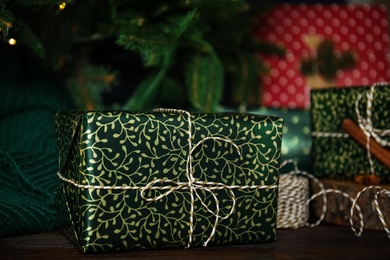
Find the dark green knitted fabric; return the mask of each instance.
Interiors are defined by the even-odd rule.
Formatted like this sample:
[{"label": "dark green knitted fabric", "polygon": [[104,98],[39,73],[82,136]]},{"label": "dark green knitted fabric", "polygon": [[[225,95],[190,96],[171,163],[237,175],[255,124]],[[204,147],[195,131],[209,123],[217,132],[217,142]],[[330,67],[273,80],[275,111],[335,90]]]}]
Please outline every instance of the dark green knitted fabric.
[{"label": "dark green knitted fabric", "polygon": [[36,66],[32,58],[26,57],[24,53],[14,50],[0,53],[0,162],[0,237],[12,236],[54,230],[57,226],[57,219],[54,204],[54,194],[58,179],[56,172],[58,168],[54,122],[55,112],[68,108],[68,103],[59,86],[47,77],[42,69]]}]

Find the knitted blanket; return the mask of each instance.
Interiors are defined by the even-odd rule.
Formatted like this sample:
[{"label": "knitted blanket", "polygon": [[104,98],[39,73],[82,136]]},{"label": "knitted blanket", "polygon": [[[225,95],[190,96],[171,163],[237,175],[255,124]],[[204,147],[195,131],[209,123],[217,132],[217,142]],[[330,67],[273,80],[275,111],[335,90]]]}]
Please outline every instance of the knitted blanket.
[{"label": "knitted blanket", "polygon": [[54,202],[55,188],[58,183],[56,172],[58,167],[57,158],[54,118],[56,111],[69,108],[68,101],[60,91],[61,87],[47,77],[42,69],[37,67],[25,54],[15,50],[8,50],[1,54],[0,65],[0,194],[0,238],[5,237],[54,230],[57,226],[57,218]]}]

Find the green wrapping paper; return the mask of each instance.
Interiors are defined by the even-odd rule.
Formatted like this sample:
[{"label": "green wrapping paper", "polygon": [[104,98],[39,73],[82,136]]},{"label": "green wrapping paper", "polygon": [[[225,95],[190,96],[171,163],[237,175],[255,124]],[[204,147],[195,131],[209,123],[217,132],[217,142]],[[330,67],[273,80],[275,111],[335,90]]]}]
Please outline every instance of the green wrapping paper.
[{"label": "green wrapping paper", "polygon": [[[311,159],[311,138],[310,111],[302,109],[284,109],[262,108],[250,110],[250,113],[259,114],[265,114],[283,118],[284,119],[283,130],[283,137],[281,149],[281,161],[292,160],[297,163],[298,168],[303,171],[312,172]],[[283,172],[288,172],[294,169],[292,166],[283,167]]]},{"label": "green wrapping paper", "polygon": [[63,181],[58,188],[59,208],[60,217],[67,233],[84,252],[101,252],[136,249],[198,246],[264,242],[276,239],[277,192],[283,119],[277,117],[228,114],[196,114],[190,115],[185,112],[167,111],[148,113],[117,112],[59,112],[56,117],[59,158],[59,175]]},{"label": "green wrapping paper", "polygon": [[[377,135],[382,140],[386,142],[390,141],[388,131],[390,128],[390,87],[386,85],[376,85],[378,86],[366,87],[338,88],[316,90],[312,90],[311,95],[312,148],[313,166],[313,173],[318,177],[322,177],[340,180],[352,180],[361,175],[375,174],[379,176],[383,182],[390,182],[390,170],[368,152],[365,146],[361,145],[344,130],[342,128],[342,123],[345,118],[349,118],[358,125],[359,121],[362,123],[359,129],[364,129],[369,136]],[[372,107],[368,104],[372,102]],[[372,163],[371,168],[370,159]]]}]

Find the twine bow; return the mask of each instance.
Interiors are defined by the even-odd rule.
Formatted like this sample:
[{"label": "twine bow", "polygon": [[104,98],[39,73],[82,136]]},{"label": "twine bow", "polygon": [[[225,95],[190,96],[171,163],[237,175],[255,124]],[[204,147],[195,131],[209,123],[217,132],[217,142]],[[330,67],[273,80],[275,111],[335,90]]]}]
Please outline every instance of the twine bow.
[{"label": "twine bow", "polygon": [[[232,144],[236,149],[239,155],[240,153],[236,144],[232,143],[230,140],[217,137],[208,137],[197,143],[191,150],[187,158],[186,170],[188,182],[178,182],[167,179],[159,179],[149,182],[146,186],[141,188],[141,197],[147,201],[156,201],[161,199],[178,190],[190,190],[191,203],[190,208],[189,235],[189,241],[187,247],[188,249],[191,245],[194,228],[193,222],[195,197],[199,199],[200,202],[208,212],[215,216],[215,221],[211,232],[207,240],[202,244],[206,247],[208,243],[213,237],[220,219],[226,219],[232,215],[234,211],[236,202],[234,193],[231,186],[226,185],[222,183],[200,181],[195,179],[193,175],[191,162],[192,158],[192,152],[200,145],[204,143],[204,141],[211,139],[224,141]],[[232,203],[230,211],[224,216],[220,215],[219,201],[213,190],[221,190],[223,189],[227,189],[232,199]],[[211,194],[215,202],[216,210],[212,211],[206,204],[198,192],[198,190],[203,190]],[[148,190],[168,190],[156,197],[147,197],[144,192]],[[176,186],[169,185],[167,186],[153,186],[156,184],[172,184]]]},{"label": "twine bow", "polygon": [[[178,190],[190,190],[191,205],[190,206],[189,237],[187,248],[189,248],[192,242],[192,238],[194,229],[193,224],[194,220],[194,207],[195,197],[197,197],[206,210],[215,216],[215,221],[211,232],[208,238],[203,245],[206,246],[213,237],[220,219],[228,219],[234,211],[236,202],[235,199],[235,195],[231,187],[222,183],[209,182],[199,181],[195,179],[193,174],[192,159],[193,159],[192,155],[195,149],[206,141],[209,140],[220,140],[232,144],[235,148],[238,154],[241,155],[238,146],[233,142],[231,140],[219,137],[207,137],[201,140],[192,147],[192,125],[190,113],[184,110],[168,109],[155,109],[156,112],[172,112],[185,114],[187,116],[188,124],[188,145],[189,153],[186,162],[186,176],[188,180],[187,182],[178,182],[167,179],[159,179],[149,182],[145,187],[141,188],[141,197],[147,201],[156,201],[161,199]],[[229,192],[232,199],[232,205],[229,213],[223,216],[220,215],[219,202],[213,190],[219,190],[222,189],[227,189]],[[210,210],[197,191],[202,190],[209,192],[213,197],[216,207],[215,211]],[[149,198],[145,194],[146,190],[164,189],[168,190],[158,196]],[[153,186],[156,184],[163,184],[165,183],[175,184],[177,186]]]},{"label": "twine bow", "polygon": [[359,94],[355,102],[355,112],[358,120],[358,124],[360,128],[366,136],[366,143],[365,147],[367,151],[367,157],[370,167],[370,171],[373,175],[375,173],[374,164],[370,151],[370,138],[372,137],[376,142],[382,146],[389,146],[390,142],[383,139],[381,137],[385,136],[390,134],[390,129],[378,129],[374,128],[371,118],[372,116],[372,104],[374,96],[375,88],[377,86],[387,85],[390,83],[376,83],[371,86],[369,91],[366,94],[367,101],[366,104],[366,119],[361,115],[359,109],[359,104],[363,94]]}]

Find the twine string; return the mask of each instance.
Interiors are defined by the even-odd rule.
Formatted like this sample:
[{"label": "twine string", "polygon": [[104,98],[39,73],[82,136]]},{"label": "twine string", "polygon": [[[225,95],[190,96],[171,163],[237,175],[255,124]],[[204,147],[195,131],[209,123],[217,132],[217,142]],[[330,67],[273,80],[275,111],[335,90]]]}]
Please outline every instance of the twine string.
[{"label": "twine string", "polygon": [[[374,196],[373,202],[375,206],[375,209],[378,215],[380,221],[384,230],[389,238],[390,238],[390,231],[387,224],[385,220],[385,218],[379,205],[379,196],[380,194],[384,194],[390,197],[390,191],[387,190],[382,188],[383,187],[377,186],[372,185],[370,186],[365,187],[358,192],[353,202],[352,206],[350,210],[350,214],[353,215],[354,209],[356,206],[357,208],[357,202],[360,197],[366,192],[373,189],[377,190]],[[361,225],[361,229],[355,234],[358,236],[360,236],[363,230],[363,225]],[[351,217],[350,221],[351,225],[353,225],[353,221]]]},{"label": "twine string", "polygon": [[382,146],[389,146],[390,142],[385,140],[380,137],[383,136],[389,135],[390,129],[386,129],[382,130],[374,128],[372,121],[372,104],[374,97],[375,87],[382,85],[385,83],[376,83],[370,87],[370,90],[366,94],[367,101],[366,104],[366,119],[361,115],[359,109],[359,103],[362,97],[362,93],[358,95],[355,102],[355,112],[357,116],[359,128],[365,133],[366,139],[365,147],[367,151],[367,159],[369,163],[371,173],[375,175],[374,163],[370,152],[370,139],[371,137],[378,143]]},{"label": "twine string", "polygon": [[[333,193],[347,198],[351,203],[349,220],[351,228],[355,235],[358,237],[362,234],[364,227],[363,213],[361,208],[358,204],[359,198],[366,192],[373,189],[377,190],[373,199],[373,202],[380,221],[388,237],[390,238],[390,230],[387,224],[384,216],[379,204],[379,195],[384,194],[390,197],[390,191],[384,189],[379,186],[369,186],[360,190],[355,197],[338,189],[325,189],[322,183],[316,177],[309,173],[298,169],[296,161],[292,160],[287,160],[281,163],[281,168],[288,164],[293,163],[294,169],[287,173],[281,174],[288,177],[286,178],[280,178],[279,198],[287,198],[292,191],[286,183],[290,183],[293,178],[297,175],[302,175],[313,181],[318,187],[319,191],[315,193],[308,199],[303,196],[298,196],[305,199],[298,200],[294,197],[294,204],[289,202],[291,209],[287,211],[281,211],[286,214],[278,217],[278,227],[285,228],[295,228],[303,226],[314,227],[320,224],[324,220],[327,210],[327,194]],[[321,196],[322,198],[322,206],[320,215],[315,223],[309,223],[307,215],[301,212],[308,212],[308,206],[313,200]],[[296,211],[291,207],[296,207],[296,205],[306,205],[305,210]],[[294,187],[294,189],[301,191],[308,191],[303,187]],[[357,216],[358,224],[355,223],[355,213]],[[286,189],[282,189],[283,186]],[[299,225],[296,223],[302,223]],[[281,204],[279,200],[279,205]]]},{"label": "twine string", "polygon": [[390,191],[386,190],[380,190],[376,192],[374,199],[375,208],[379,217],[380,220],[384,229],[387,234],[388,238],[390,238],[390,231],[388,226],[383,215],[379,205],[379,196],[380,194],[384,194],[390,197]]},{"label": "twine string", "polygon": [[355,112],[357,116],[358,120],[359,127],[368,135],[372,137],[378,143],[382,146],[390,146],[390,141],[385,140],[381,137],[390,136],[390,129],[380,129],[374,128],[372,120],[372,105],[374,98],[374,94],[376,86],[380,86],[389,85],[390,83],[376,83],[370,87],[370,91],[366,93],[367,100],[366,107],[366,119],[361,115],[358,106],[359,102],[362,97],[362,94],[359,94],[355,103]]}]

